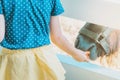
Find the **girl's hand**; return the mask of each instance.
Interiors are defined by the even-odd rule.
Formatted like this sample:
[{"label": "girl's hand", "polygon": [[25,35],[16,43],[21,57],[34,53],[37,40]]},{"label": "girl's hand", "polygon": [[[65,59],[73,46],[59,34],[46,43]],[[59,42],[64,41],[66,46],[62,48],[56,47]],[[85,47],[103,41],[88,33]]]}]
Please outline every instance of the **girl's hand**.
[{"label": "girl's hand", "polygon": [[89,62],[89,54],[91,53],[87,52],[84,52],[80,50],[78,50],[77,53],[72,56],[74,59],[80,62]]}]

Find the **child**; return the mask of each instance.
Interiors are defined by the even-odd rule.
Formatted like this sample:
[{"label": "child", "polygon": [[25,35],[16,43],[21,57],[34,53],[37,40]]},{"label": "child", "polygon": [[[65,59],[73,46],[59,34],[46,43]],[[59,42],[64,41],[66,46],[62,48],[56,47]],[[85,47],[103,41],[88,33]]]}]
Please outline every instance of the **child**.
[{"label": "child", "polygon": [[[106,67],[116,70],[120,71],[120,61],[119,63],[120,57],[120,30],[114,29],[113,30],[109,35],[107,38],[107,42],[108,42],[110,47],[110,51],[109,55],[106,55],[98,57],[95,61],[92,62],[98,64],[99,64]],[[101,53],[104,54],[106,53]]]},{"label": "child", "polygon": [[[55,54],[54,55],[51,48],[50,50],[50,40],[49,36],[51,36],[51,41],[59,47],[65,51],[78,61],[88,61],[86,54],[83,54],[86,52],[83,52],[74,48],[67,40],[62,34],[60,28],[59,19],[58,15],[60,15],[64,11],[62,6],[59,0],[0,0],[0,19],[1,23],[0,30],[0,39],[1,43],[0,43],[3,48],[0,55],[0,80],[63,80],[65,79],[64,74],[65,72],[61,64],[57,58]],[[5,21],[5,27],[4,24],[4,19]],[[3,35],[4,33],[5,31],[5,35]]]},{"label": "child", "polygon": [[120,57],[120,30],[114,29],[99,25],[91,23],[86,23],[82,29],[80,31],[76,39],[76,45],[75,43],[76,48],[80,49],[84,51],[90,51],[90,59],[95,61],[91,61],[91,62],[99,64],[104,66],[107,67],[114,69],[120,70],[120,61],[119,63]]}]

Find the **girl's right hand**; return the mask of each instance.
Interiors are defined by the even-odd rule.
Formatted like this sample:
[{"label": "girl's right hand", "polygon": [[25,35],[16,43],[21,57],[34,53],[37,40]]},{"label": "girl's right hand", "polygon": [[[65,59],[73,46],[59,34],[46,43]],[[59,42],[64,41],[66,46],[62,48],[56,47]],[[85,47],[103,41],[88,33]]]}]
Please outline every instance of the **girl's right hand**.
[{"label": "girl's right hand", "polygon": [[86,52],[79,50],[73,55],[71,56],[76,60],[80,62],[89,62],[89,54],[91,53],[87,52]]}]

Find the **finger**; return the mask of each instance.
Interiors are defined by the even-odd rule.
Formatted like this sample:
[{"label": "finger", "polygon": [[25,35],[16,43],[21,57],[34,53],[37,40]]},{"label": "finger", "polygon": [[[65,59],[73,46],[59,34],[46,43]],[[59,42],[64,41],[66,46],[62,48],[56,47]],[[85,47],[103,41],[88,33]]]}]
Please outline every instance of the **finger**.
[{"label": "finger", "polygon": [[90,54],[89,50],[88,52],[87,50],[85,54],[87,57],[88,59],[90,55]]}]

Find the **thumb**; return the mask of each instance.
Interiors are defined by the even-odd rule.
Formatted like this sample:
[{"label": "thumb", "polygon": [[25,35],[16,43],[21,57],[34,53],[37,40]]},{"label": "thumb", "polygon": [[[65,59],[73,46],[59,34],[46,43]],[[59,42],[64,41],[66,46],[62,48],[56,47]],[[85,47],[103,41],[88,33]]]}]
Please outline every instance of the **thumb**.
[{"label": "thumb", "polygon": [[89,60],[90,52],[88,51],[86,51],[85,54]]}]

